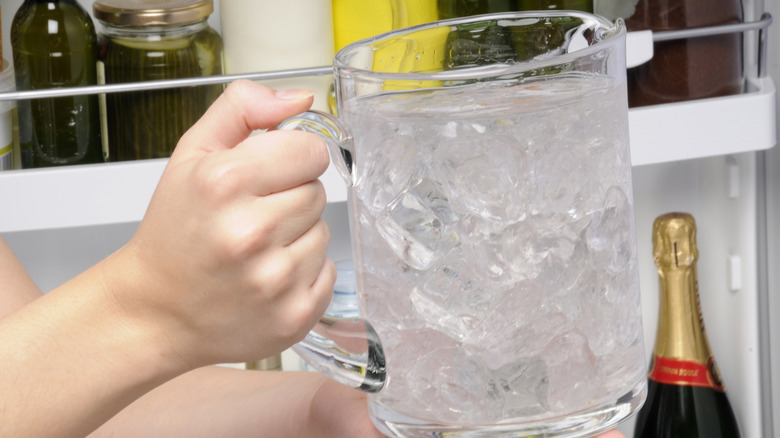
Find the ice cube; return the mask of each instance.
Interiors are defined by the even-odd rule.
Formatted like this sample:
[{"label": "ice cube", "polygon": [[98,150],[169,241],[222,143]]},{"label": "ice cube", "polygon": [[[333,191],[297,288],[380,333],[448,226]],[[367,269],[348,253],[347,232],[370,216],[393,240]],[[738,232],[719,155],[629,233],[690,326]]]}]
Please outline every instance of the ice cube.
[{"label": "ice cube", "polygon": [[569,413],[574,409],[579,409],[592,403],[594,395],[600,394],[599,388],[601,384],[599,370],[597,366],[596,358],[589,349],[587,337],[578,330],[574,329],[550,339],[541,355],[548,369],[549,384],[548,389],[548,400],[550,412],[563,414]]},{"label": "ice cube", "polygon": [[591,258],[595,261],[601,261],[607,273],[616,274],[630,268],[630,265],[634,259],[634,243],[632,222],[633,212],[631,202],[620,187],[611,187],[604,193],[603,208],[594,214],[587,230],[587,244],[592,254]]},{"label": "ice cube", "polygon": [[450,263],[438,267],[427,275],[426,281],[412,291],[411,298],[412,305],[421,319],[429,326],[461,341],[468,337],[472,330],[486,318],[489,311],[492,295],[490,289],[486,289],[469,265],[470,260],[464,259],[459,251],[453,251],[458,257],[448,257]]},{"label": "ice cube", "polygon": [[377,230],[400,260],[417,270],[424,270],[429,268],[451,248],[457,243],[457,237],[449,226],[458,217],[449,207],[449,201],[440,191],[438,185],[434,182],[425,179],[415,181],[394,200],[389,204],[376,221]]},{"label": "ice cube", "polygon": [[418,404],[422,410],[440,421],[463,423],[475,422],[488,423],[499,421],[502,417],[503,405],[503,396],[490,371],[478,357],[456,346],[436,348],[420,356],[408,377],[414,384],[411,389],[412,403]]},{"label": "ice cube", "polygon": [[529,358],[519,359],[507,364],[495,371],[495,375],[499,388],[504,394],[504,419],[523,417],[526,422],[528,418],[544,413],[547,409],[548,373],[545,362],[538,358]]},{"label": "ice cube", "polygon": [[380,211],[394,199],[397,195],[403,191],[413,177],[415,157],[419,146],[415,138],[409,135],[394,133],[374,148],[366,152],[368,155],[362,159],[357,167],[359,179],[355,187],[356,197],[362,201],[366,207],[375,212]]},{"label": "ice cube", "polygon": [[445,193],[458,211],[469,212],[478,216],[508,223],[519,221],[524,217],[527,207],[527,159],[523,145],[510,136],[483,133],[491,131],[489,126],[476,123],[463,123],[458,126],[458,138],[445,138],[445,143],[436,149],[432,163],[433,178],[441,182]]}]

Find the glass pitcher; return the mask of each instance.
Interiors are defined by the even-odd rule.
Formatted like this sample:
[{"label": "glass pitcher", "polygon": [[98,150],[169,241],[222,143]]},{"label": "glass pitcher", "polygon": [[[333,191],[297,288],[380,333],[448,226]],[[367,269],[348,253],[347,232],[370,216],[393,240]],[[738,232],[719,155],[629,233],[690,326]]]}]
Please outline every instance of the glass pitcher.
[{"label": "glass pitcher", "polygon": [[634,227],[626,93],[625,28],[621,21],[612,23],[591,14],[570,11],[534,12],[476,16],[437,22],[395,31],[351,44],[337,53],[334,64],[339,118],[310,111],[279,125],[320,133],[330,144],[332,158],[348,185],[348,207],[361,313],[360,320],[322,319],[305,341],[294,347],[310,364],[337,380],[369,392],[369,410],[378,429],[390,436],[586,436],[612,427],[638,409],[645,399],[645,369]]}]

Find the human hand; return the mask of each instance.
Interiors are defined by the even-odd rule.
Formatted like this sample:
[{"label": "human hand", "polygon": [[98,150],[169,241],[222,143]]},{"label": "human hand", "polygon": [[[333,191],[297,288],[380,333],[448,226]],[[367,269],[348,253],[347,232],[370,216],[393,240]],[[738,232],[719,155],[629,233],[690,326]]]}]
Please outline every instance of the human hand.
[{"label": "human hand", "polygon": [[163,174],[136,235],[108,263],[122,273],[120,281],[135,293],[112,296],[128,314],[157,328],[168,354],[181,360],[187,369],[211,363],[251,361],[277,353],[303,338],[329,304],[336,269],[326,255],[330,231],[320,216],[326,204],[325,190],[317,178],[327,169],[329,158],[324,142],[314,135],[297,131],[272,131],[249,137],[253,130],[272,128],[283,120],[310,108],[312,94],[300,91],[276,92],[246,80],[232,83],[199,122],[182,137]]}]

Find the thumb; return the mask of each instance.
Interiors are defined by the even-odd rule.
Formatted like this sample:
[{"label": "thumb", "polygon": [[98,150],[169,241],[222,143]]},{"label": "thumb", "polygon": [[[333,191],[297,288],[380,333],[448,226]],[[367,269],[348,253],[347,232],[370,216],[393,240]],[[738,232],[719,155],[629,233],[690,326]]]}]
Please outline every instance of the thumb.
[{"label": "thumb", "polygon": [[239,80],[230,84],[222,95],[214,102],[201,119],[183,135],[173,155],[186,155],[199,154],[232,148],[245,139],[255,130],[272,128],[286,119],[309,109],[313,101],[313,90],[297,89],[276,91],[248,80]]}]

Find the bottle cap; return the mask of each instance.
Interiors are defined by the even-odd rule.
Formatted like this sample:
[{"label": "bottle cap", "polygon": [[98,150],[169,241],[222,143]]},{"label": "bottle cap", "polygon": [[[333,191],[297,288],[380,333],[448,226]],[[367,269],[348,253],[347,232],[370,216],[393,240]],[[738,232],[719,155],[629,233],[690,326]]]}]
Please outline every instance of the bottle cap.
[{"label": "bottle cap", "polygon": [[209,16],[213,11],[213,0],[130,0],[98,0],[93,5],[93,12],[96,19],[119,26],[159,26],[190,23],[201,20]]},{"label": "bottle cap", "polygon": [[698,251],[696,243],[696,226],[694,218],[689,213],[672,212],[660,216],[655,219],[653,227],[653,254],[656,265],[661,267],[693,266],[698,258]]}]

